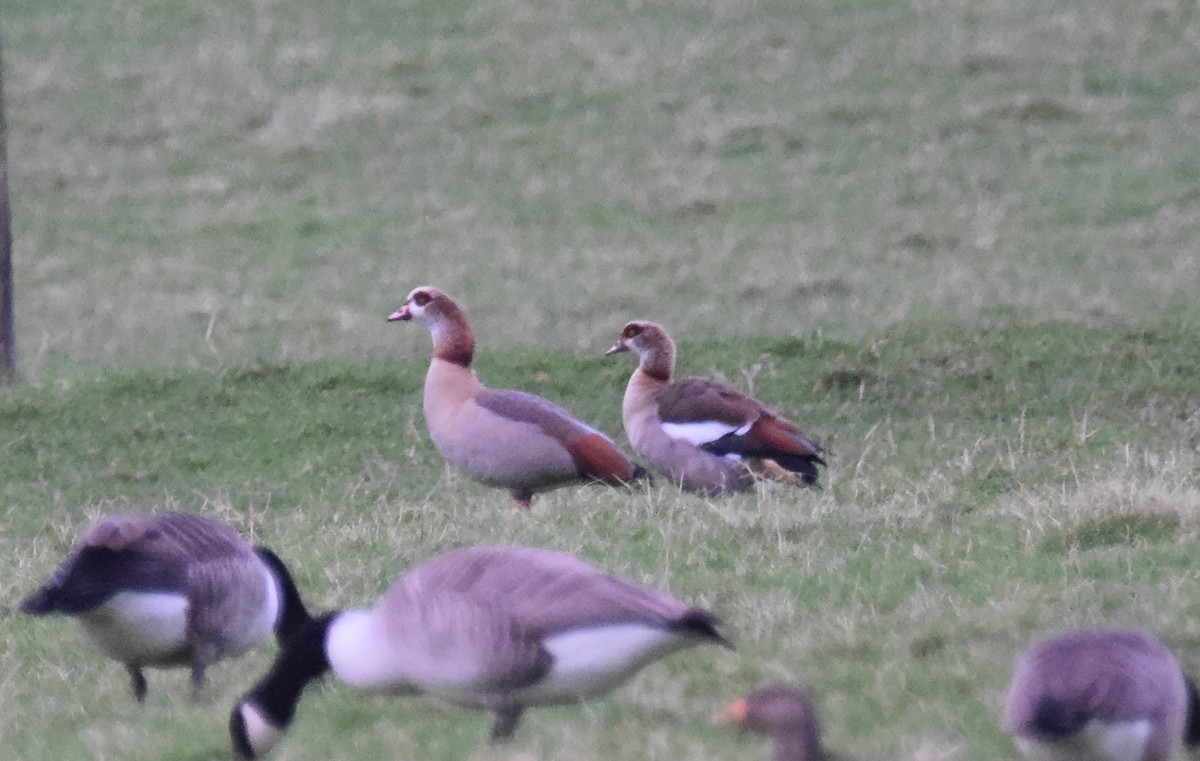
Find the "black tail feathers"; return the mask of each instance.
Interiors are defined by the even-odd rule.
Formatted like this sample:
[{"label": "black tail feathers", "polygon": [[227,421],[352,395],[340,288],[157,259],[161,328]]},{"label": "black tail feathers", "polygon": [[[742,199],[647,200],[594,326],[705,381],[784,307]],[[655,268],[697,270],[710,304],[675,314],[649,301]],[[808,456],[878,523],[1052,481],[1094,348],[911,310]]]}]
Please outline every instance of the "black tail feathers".
[{"label": "black tail feathers", "polygon": [[1028,724],[1030,730],[1037,735],[1049,738],[1060,738],[1068,736],[1081,730],[1087,719],[1084,713],[1055,698],[1048,696],[1042,696],[1035,705],[1034,710]]},{"label": "black tail feathers", "polygon": [[720,620],[715,616],[707,611],[696,608],[687,611],[676,621],[671,626],[672,630],[688,634],[714,643],[731,650],[735,648],[732,642],[725,638],[719,631]]}]

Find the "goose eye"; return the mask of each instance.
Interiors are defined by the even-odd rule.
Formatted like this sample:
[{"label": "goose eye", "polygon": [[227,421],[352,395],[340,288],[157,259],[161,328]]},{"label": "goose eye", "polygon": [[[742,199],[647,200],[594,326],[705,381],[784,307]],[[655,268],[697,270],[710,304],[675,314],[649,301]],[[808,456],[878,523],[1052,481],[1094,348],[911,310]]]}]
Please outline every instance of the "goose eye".
[{"label": "goose eye", "polygon": [[625,329],[623,332],[623,337],[627,339],[636,337],[641,334],[643,330],[640,325],[630,324]]},{"label": "goose eye", "polygon": [[412,300],[419,307],[424,307],[430,302],[431,298],[427,292],[423,291],[419,291],[413,295]]}]

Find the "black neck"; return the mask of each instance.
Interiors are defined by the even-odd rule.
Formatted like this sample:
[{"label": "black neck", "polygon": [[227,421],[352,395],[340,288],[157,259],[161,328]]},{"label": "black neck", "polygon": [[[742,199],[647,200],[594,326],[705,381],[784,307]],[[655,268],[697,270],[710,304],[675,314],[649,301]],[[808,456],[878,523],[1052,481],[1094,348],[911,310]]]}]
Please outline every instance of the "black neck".
[{"label": "black neck", "polygon": [[1197,686],[1190,676],[1185,676],[1187,698],[1186,702],[1187,708],[1186,713],[1187,717],[1184,734],[1184,744],[1189,750],[1193,750],[1200,746],[1200,691],[1197,690]]},{"label": "black neck", "polygon": [[255,552],[266,564],[278,581],[282,592],[281,609],[274,628],[278,644],[282,647],[291,636],[307,623],[313,620],[302,600],[292,577],[286,566],[274,552],[266,547],[255,547]]},{"label": "black neck", "polygon": [[244,697],[242,703],[252,703],[276,726],[282,728],[287,726],[293,718],[297,704],[308,683],[323,676],[330,667],[325,651],[325,642],[329,627],[338,613],[332,612],[306,622],[286,640],[270,670]]}]

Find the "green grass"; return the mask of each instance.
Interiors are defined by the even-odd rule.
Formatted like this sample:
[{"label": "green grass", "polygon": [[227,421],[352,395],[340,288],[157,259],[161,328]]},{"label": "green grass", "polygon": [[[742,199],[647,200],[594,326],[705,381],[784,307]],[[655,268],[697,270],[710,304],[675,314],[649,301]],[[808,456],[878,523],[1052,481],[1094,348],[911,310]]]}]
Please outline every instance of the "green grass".
[{"label": "green grass", "polygon": [[[1013,656],[1040,633],[1099,622],[1139,623],[1161,632],[1191,666],[1200,667],[1194,561],[1199,515],[1200,180],[1195,9],[1186,2],[806,2],[428,2],[271,3],[54,0],[5,6],[3,26],[22,385],[0,388],[0,620],[0,746],[29,761],[69,758],[223,759],[226,712],[270,656],[214,667],[208,691],[193,705],[183,673],[152,673],[148,704],[134,705],[120,666],[98,660],[66,621],[31,621],[14,611],[94,517],[134,506],[181,507],[224,518],[287,557],[316,608],[368,603],[409,564],[458,543],[497,541],[558,547],[713,608],[725,617],[739,653],[691,651],[654,666],[607,700],[532,713],[511,747],[486,746],[487,718],[424,700],[359,699],[338,686],[313,691],[276,758],[625,759],[766,757],[758,744],[706,725],[713,708],[765,678],[810,684],[834,745],[868,758],[1012,758],[996,721]],[[823,492],[778,488],[714,503],[672,490],[563,489],[515,516],[506,497],[450,474],[429,444],[418,402],[429,345],[425,331],[383,322],[414,285],[438,284],[466,306],[479,340],[478,366],[486,382],[542,392],[615,435],[629,358],[599,358],[629,318],[663,321],[681,342],[684,371],[726,378],[804,421],[832,451]]]},{"label": "green grass", "polygon": [[[217,667],[199,705],[190,704],[184,672],[153,672],[147,706],[133,704],[121,668],[93,656],[68,622],[25,619],[14,608],[97,513],[139,505],[187,507],[222,517],[285,555],[316,608],[366,604],[409,564],[455,544],[497,541],[556,546],[710,607],[724,616],[738,653],[691,651],[654,667],[610,698],[582,708],[535,711],[510,748],[485,748],[487,718],[416,699],[357,698],[341,687],[313,690],[279,756],[291,759],[400,754],[415,757],[653,758],[734,756],[740,741],[704,724],[722,700],[767,678],[809,683],[819,696],[832,744],[865,756],[1007,758],[1010,752],[995,723],[1012,658],[1035,634],[1074,625],[1116,622],[1152,626],[1193,661],[1200,637],[1191,587],[1194,546],[1200,536],[1194,372],[1200,341],[1193,332],[1164,325],[1115,332],[1067,323],[1024,323],[996,314],[985,325],[898,327],[859,345],[815,337],[742,343],[682,343],[683,363],[694,372],[728,371],[733,380],[809,420],[833,453],[824,491],[781,487],[717,502],[682,495],[665,483],[628,492],[598,488],[568,489],[539,497],[531,511],[514,514],[508,496],[450,475],[426,439],[418,406],[423,361],[264,364],[234,371],[115,374],[60,387],[5,389],[0,404],[6,432],[0,469],[10,567],[1,603],[5,621],[5,744],[38,753],[146,758],[221,758],[225,712],[269,656]],[[558,351],[525,350],[480,358],[482,375],[491,383],[537,389],[612,431],[619,429],[618,402],[629,363]]]}]

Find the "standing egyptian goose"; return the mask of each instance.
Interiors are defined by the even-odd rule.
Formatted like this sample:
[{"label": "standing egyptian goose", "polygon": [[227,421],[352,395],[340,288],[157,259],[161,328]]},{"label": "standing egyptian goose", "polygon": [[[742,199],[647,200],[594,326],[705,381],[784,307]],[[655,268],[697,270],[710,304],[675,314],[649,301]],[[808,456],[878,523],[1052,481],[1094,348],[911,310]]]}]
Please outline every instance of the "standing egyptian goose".
[{"label": "standing egyptian goose", "polygon": [[691,607],[665,594],[619,579],[567,555],[541,549],[480,546],[449,551],[409,570],[389,589],[373,609],[330,613],[317,619],[289,640],[268,673],[232,710],[230,722],[232,745],[239,758],[258,758],[270,750],[286,731],[305,686],[330,670],[345,683],[358,690],[396,694],[429,694],[459,705],[494,712],[493,740],[510,738],[525,707],[578,702],[614,688],[650,662],[701,642],[731,646],[717,630],[717,619],[707,611]]},{"label": "standing egyptian goose", "polygon": [[765,405],[725,385],[695,377],[672,383],[675,363],[675,344],[663,327],[653,322],[636,321],[628,323],[606,355],[632,350],[640,360],[627,385],[622,408],[624,428],[636,454],[687,491],[715,495],[752,488],[757,473],[779,476],[793,482],[816,485],[823,449],[808,439],[795,425],[773,414]]},{"label": "standing egyptian goose", "polygon": [[436,448],[451,465],[484,484],[508,489],[517,502],[528,507],[534,493],[572,484],[595,481],[614,485],[628,483],[644,474],[608,437],[574,418],[560,406],[538,396],[514,390],[489,389],[482,384],[471,367],[475,341],[463,310],[438,289],[427,286],[414,289],[401,308],[389,316],[389,321],[417,320],[429,326],[433,341],[433,356],[424,385],[423,407],[429,431]]},{"label": "standing egyptian goose", "polygon": [[1007,698],[1004,725],[1022,754],[1032,760],[1075,761],[1168,761],[1183,744],[1193,751],[1200,743],[1200,697],[1192,680],[1185,675],[1178,660],[1160,640],[1139,630],[1095,629],[1069,632],[1034,646],[1019,658]]},{"label": "standing egyptian goose", "polygon": [[826,761],[829,757],[821,744],[819,723],[815,708],[809,696],[802,690],[786,684],[772,684],[759,688],[746,697],[736,700],[713,718],[714,723],[732,725],[742,729],[764,734],[774,740],[772,761]]},{"label": "standing egyptian goose", "polygon": [[61,614],[77,618],[85,635],[107,656],[126,665],[135,698],[143,703],[148,688],[142,667],[190,666],[194,691],[202,687],[206,667],[223,658],[238,656],[265,640],[273,629],[280,643],[310,619],[289,573],[277,556],[265,547],[252,548],[232,528],[201,516],[175,512],[156,514],[138,512],[107,516],[91,526],[46,584],[22,602],[21,611],[33,615]]}]

